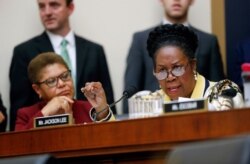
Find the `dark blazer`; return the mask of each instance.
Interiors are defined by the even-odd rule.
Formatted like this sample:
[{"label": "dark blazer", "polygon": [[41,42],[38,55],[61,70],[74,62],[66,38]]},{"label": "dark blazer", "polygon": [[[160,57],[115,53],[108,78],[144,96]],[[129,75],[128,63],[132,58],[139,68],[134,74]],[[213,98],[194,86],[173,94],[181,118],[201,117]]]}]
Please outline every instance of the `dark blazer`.
[{"label": "dark blazer", "polygon": [[[49,52],[54,51],[51,43],[46,33],[44,33],[16,46],[14,50],[9,73],[10,83],[10,130],[14,130],[14,128],[17,110],[22,107],[33,105],[35,103],[39,100],[38,97],[32,88],[30,82],[28,78],[27,69],[28,64],[34,57],[43,52]],[[76,62],[77,75],[76,94],[76,98],[82,100],[86,100],[86,99],[79,89],[84,86],[86,82],[96,81],[100,81],[102,84],[106,94],[108,103],[112,103],[114,101],[113,92],[112,86],[107,63],[103,48],[97,44],[75,35],[76,45]],[[113,108],[113,113],[116,113],[115,108]]]},{"label": "dark blazer", "polygon": [[[17,115],[15,127],[15,131],[26,130],[33,128],[34,128],[34,118],[39,117],[43,117],[43,113],[42,115],[41,110],[46,104],[46,102],[42,101],[31,106],[22,108],[21,109],[17,111]],[[76,100],[73,104],[72,108],[74,121],[75,121],[75,124],[81,124],[89,122],[92,122],[92,119],[90,117],[89,112],[92,107],[90,103],[87,101],[78,101]]]},{"label": "dark blazer", "polygon": [[[244,63],[250,63],[250,38],[248,38],[238,43],[238,45],[236,47],[236,54],[234,55],[233,64],[232,66],[234,71],[230,73],[232,75],[232,79],[231,80],[235,82],[242,90],[244,89],[241,75],[241,65]],[[229,65],[228,67],[230,67]]]},{"label": "dark blazer", "polygon": [[[156,27],[140,32],[134,34],[132,43],[127,58],[127,65],[125,75],[125,89],[130,86],[136,87],[139,91],[144,90],[149,90],[154,92],[155,90],[159,89],[159,84],[157,80],[153,74],[153,62],[148,54],[147,49],[147,40],[149,33]],[[197,71],[209,80],[214,81],[218,81],[224,79],[223,63],[222,62],[217,38],[214,35],[203,32],[193,27],[189,27],[198,35],[199,45],[196,53],[197,65]],[[128,112],[127,105],[127,99],[123,103],[123,112],[126,113]]]}]

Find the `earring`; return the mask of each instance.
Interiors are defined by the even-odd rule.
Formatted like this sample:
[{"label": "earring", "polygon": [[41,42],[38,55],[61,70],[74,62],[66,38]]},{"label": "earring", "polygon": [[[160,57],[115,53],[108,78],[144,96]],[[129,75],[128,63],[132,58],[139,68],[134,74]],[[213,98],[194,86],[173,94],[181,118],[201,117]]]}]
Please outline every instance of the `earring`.
[{"label": "earring", "polygon": [[194,76],[195,81],[197,81],[197,71],[193,70]]}]

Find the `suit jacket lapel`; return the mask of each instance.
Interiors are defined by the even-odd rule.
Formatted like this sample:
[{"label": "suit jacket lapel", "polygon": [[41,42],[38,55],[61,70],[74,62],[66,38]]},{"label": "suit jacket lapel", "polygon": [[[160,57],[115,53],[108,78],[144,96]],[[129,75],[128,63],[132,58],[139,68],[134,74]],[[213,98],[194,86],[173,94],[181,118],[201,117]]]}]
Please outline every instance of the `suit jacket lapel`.
[{"label": "suit jacket lapel", "polygon": [[197,35],[198,39],[198,45],[195,55],[197,59],[197,55],[199,54],[200,48],[199,43],[200,45],[200,38],[199,40],[200,35],[199,37],[199,31],[197,29],[190,25],[189,28]]},{"label": "suit jacket lapel", "polygon": [[52,44],[49,39],[48,34],[47,36],[46,32],[43,32],[40,36],[39,38],[38,36],[37,45],[37,46],[40,52],[52,52],[50,51],[54,52],[54,50]]},{"label": "suit jacket lapel", "polygon": [[81,75],[83,72],[83,66],[87,64],[84,63],[87,62],[87,46],[84,40],[79,37],[76,35],[75,34],[76,46],[76,68],[77,80],[76,78],[77,83],[76,87],[77,87],[80,77],[81,79]]}]

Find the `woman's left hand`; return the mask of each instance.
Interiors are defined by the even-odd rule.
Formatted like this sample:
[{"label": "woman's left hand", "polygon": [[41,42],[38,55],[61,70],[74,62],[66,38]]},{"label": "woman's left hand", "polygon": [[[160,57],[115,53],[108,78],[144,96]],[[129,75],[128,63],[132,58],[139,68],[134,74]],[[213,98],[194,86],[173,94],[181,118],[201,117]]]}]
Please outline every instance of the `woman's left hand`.
[{"label": "woman's left hand", "polygon": [[90,82],[85,84],[85,87],[81,88],[81,90],[84,94],[93,107],[97,110],[95,111],[98,112],[106,108],[107,106],[107,102],[105,92],[103,88],[101,83],[99,82]]}]

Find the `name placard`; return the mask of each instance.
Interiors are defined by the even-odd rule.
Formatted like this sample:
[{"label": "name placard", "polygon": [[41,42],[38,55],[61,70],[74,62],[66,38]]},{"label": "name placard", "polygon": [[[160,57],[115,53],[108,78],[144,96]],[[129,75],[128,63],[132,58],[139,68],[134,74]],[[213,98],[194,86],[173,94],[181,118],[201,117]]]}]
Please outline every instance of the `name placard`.
[{"label": "name placard", "polygon": [[38,117],[34,119],[34,127],[37,128],[43,127],[56,126],[65,125],[69,125],[73,123],[73,119],[71,114],[62,114],[60,115],[56,115],[44,117]]},{"label": "name placard", "polygon": [[178,102],[165,103],[164,106],[164,112],[167,113],[181,112],[194,111],[207,111],[208,108],[207,99],[199,99],[197,100],[192,100],[188,101]]}]

